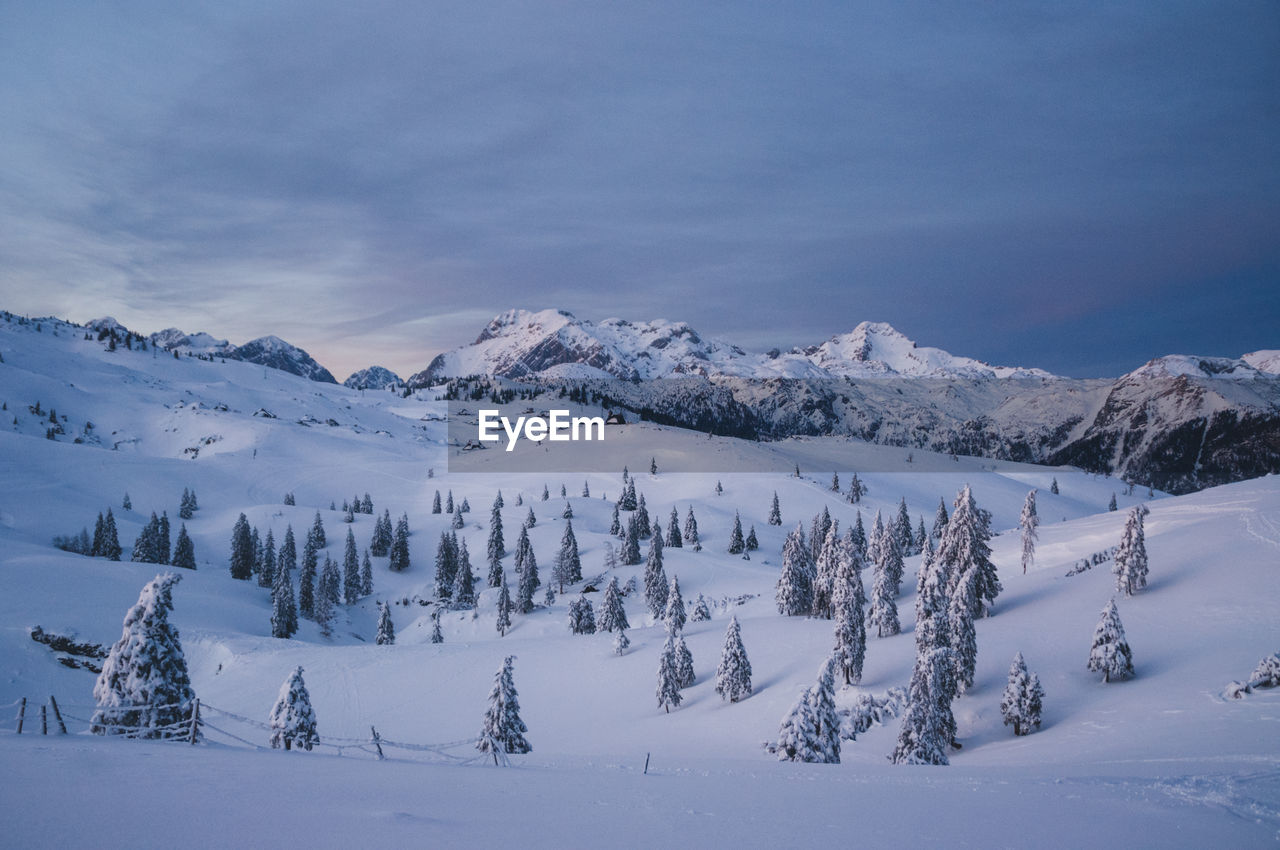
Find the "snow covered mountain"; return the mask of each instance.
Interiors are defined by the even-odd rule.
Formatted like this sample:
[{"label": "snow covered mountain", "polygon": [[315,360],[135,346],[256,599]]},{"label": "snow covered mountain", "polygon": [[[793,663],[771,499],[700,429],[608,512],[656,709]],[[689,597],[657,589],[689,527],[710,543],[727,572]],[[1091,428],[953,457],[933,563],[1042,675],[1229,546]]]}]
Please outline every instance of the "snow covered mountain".
[{"label": "snow covered mountain", "polygon": [[512,310],[493,319],[472,344],[438,356],[427,369],[409,378],[410,387],[431,386],[450,376],[490,375],[546,385],[580,384],[601,399],[658,421],[739,437],[773,439],[797,435],[847,435],[882,444],[1034,462],[1068,463],[1172,492],[1185,492],[1280,470],[1280,352],[1267,351],[1231,358],[1177,356],[1161,357],[1116,380],[1062,378],[1034,368],[1000,367],[917,344],[886,324],[863,322],[850,332],[808,348],[753,354],[723,341],[704,338],[683,322],[582,321],[565,312]]},{"label": "snow covered mountain", "polygon": [[333,375],[316,361],[304,350],[273,335],[269,335],[252,340],[236,348],[231,355],[234,359],[265,366],[324,383],[338,383]]},{"label": "snow covered mountain", "polygon": [[[1116,596],[1137,673],[1131,681],[1106,683],[1085,668],[1095,622],[1116,587],[1109,554],[1145,493],[1126,494],[1117,480],[1076,470],[917,452],[829,437],[760,443],[636,422],[611,431],[654,521],[696,514],[701,548],[666,546],[662,560],[691,612],[701,596],[710,619],[690,616],[683,630],[695,675],[670,713],[655,702],[654,681],[667,631],[638,590],[623,597],[630,647],[617,656],[608,633],[571,634],[569,604],[601,604],[605,585],[644,575],[644,565],[620,566],[610,525],[621,472],[458,475],[449,470],[445,407],[432,393],[361,392],[235,361],[169,357],[87,338],[81,326],[0,316],[0,476],[10,497],[0,501],[0,708],[0,790],[25,804],[0,807],[0,831],[13,846],[353,846],[378,840],[469,847],[509,842],[514,816],[527,847],[564,847],[566,830],[632,844],[782,846],[807,828],[821,845],[860,836],[891,845],[1267,846],[1280,832],[1280,761],[1272,745],[1280,688],[1227,699],[1223,690],[1280,647],[1275,553],[1280,545],[1280,477],[1150,500],[1145,539],[1151,582],[1134,597]],[[859,713],[910,682],[915,659],[914,586],[920,555],[906,556],[897,635],[868,635],[861,682],[835,685],[833,702],[845,732],[839,764],[784,763],[761,749],[832,651],[833,620],[779,614],[775,598],[786,534],[825,510],[845,529],[900,510],[924,523],[966,483],[992,519],[991,557],[1003,585],[992,616],[976,621],[974,684],[952,704],[960,744],[947,768],[889,764],[902,715]],[[144,584],[168,569],[181,574],[172,613],[203,722],[200,745],[89,734],[96,669]],[[272,638],[270,589],[230,576],[231,530],[241,513],[263,538],[325,526],[317,559],[343,561],[348,531],[358,553],[372,547],[376,515],[343,516],[342,501],[368,493],[376,513],[406,518],[410,559],[405,571],[372,554],[372,591],[335,605],[331,630],[304,616],[292,638]],[[486,586],[490,506],[501,488],[507,553],[498,559],[503,579],[513,585],[515,536],[524,527],[547,584],[571,515],[584,576],[496,631],[500,590]],[[532,751],[501,770],[474,747],[494,672],[510,656]],[[266,721],[284,678],[303,666],[321,740],[313,752],[270,751]],[[1015,652],[1044,682],[1043,725],[1020,738],[1001,722],[1000,701]],[[435,553],[445,532],[468,544],[479,590],[474,608],[455,610],[435,595]],[[770,452],[806,471],[726,475],[646,470],[671,447],[735,455],[746,469]],[[153,510],[194,541],[195,571],[129,560]],[[925,380],[848,382],[850,397],[894,410],[897,423],[929,423]],[[753,667],[753,693],[734,703],[715,693],[716,668],[732,614]],[[53,538],[76,533],[110,507],[125,550],[119,563],[55,548]],[[1074,397],[1063,382],[1045,381],[1061,393],[1010,400],[1007,420],[1041,418],[1033,402],[1087,409],[1106,400],[1112,381]],[[1023,573],[1017,521],[1029,489],[1038,488],[1039,535],[1033,564]],[[726,551],[736,516],[759,540],[749,560]],[[855,470],[869,490],[855,506],[827,486],[836,469],[846,486]],[[278,798],[287,788],[290,817],[227,817]],[[433,490],[470,502],[469,513],[431,513]],[[395,624],[395,645],[374,644],[381,601]],[[44,736],[39,711],[54,695],[69,734],[59,735],[51,705]],[[1231,391],[1250,382],[1174,376]],[[182,492],[199,493],[199,509],[181,519]],[[26,732],[11,722],[26,698]],[[767,520],[776,491],[783,525]],[[1191,404],[1171,388],[1169,404]]]},{"label": "snow covered mountain", "polygon": [[960,377],[975,378],[1052,377],[1041,370],[997,367],[932,348],[922,348],[887,324],[863,322],[850,333],[837,336],[816,347],[755,354],[722,340],[704,337],[686,323],[663,320],[636,322],[612,318],[597,322],[578,319],[569,312],[510,310],[494,318],[481,332],[474,343],[437,356],[427,368],[408,379],[411,386],[427,386],[449,377],[485,374],[518,379],[611,377],[626,380],[648,380],[681,376],[814,379],[837,377]]},{"label": "snow covered mountain", "polygon": [[[264,366],[324,383],[338,383],[333,375],[304,350],[273,335],[261,337],[239,346],[232,345],[226,339],[219,339],[202,332],[188,334],[177,328],[169,328],[147,336],[151,343],[165,350],[186,354],[237,360]],[[113,318],[105,317],[87,322],[85,327],[100,332],[114,332],[122,336],[132,333]]]},{"label": "snow covered mountain", "polygon": [[343,382],[343,386],[354,389],[385,389],[389,387],[396,387],[403,386],[403,380],[393,372],[381,366],[375,365],[358,371],[352,374]]}]

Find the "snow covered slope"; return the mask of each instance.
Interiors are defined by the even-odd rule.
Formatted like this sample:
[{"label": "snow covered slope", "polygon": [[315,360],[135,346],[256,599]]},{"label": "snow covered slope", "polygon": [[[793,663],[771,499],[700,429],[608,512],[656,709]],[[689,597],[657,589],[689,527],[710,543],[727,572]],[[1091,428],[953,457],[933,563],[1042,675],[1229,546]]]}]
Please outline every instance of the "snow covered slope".
[{"label": "snow covered slope", "polygon": [[[496,634],[494,591],[483,591],[478,610],[442,613],[443,644],[430,644],[434,547],[453,517],[430,511],[436,490],[472,505],[460,529],[482,578],[490,505],[500,488],[509,550],[528,511],[537,514],[529,535],[545,580],[570,507],[588,582],[641,575],[642,567],[604,567],[619,472],[447,474],[442,403],[352,390],[241,362],[219,363],[105,346],[71,325],[0,323],[0,479],[7,483],[0,507],[0,705],[57,696],[75,733],[63,739],[0,731],[0,792],[24,805],[0,807],[0,828],[14,846],[308,844],[322,848],[378,839],[467,847],[518,833],[528,846],[565,846],[585,836],[610,836],[618,844],[701,843],[778,846],[802,832],[814,841],[1028,846],[1266,844],[1280,838],[1280,751],[1273,745],[1280,693],[1261,691],[1237,702],[1221,698],[1223,686],[1280,646],[1280,478],[1273,476],[1151,503],[1146,528],[1152,581],[1138,597],[1117,599],[1138,670],[1131,682],[1105,684],[1084,669],[1093,627],[1115,584],[1106,563],[1067,577],[1079,560],[1118,544],[1125,511],[1147,493],[1126,496],[1117,480],[1066,469],[915,453],[822,436],[763,447],[649,424],[626,426],[631,466],[652,518],[666,526],[672,508],[697,515],[704,550],[666,549],[665,572],[678,576],[688,605],[701,593],[711,603],[712,619],[685,627],[698,680],[669,715],[655,706],[655,672],[663,635],[636,595],[626,599],[633,646],[622,658],[612,654],[608,635],[571,635],[566,606],[586,590],[583,582]],[[842,525],[895,511],[900,499],[925,522],[967,482],[999,532],[1013,529],[1027,490],[1037,488],[1042,522],[1035,566],[1023,576],[1016,532],[995,537],[992,552],[1004,586],[993,617],[979,622],[976,686],[954,704],[963,745],[947,769],[888,765],[897,718],[845,742],[840,766],[779,763],[760,749],[831,648],[831,621],[778,616],[773,599],[784,533],[826,507]],[[105,646],[119,636],[124,612],[159,567],[128,562],[130,545],[153,509],[175,516],[183,487],[198,492],[200,508],[188,522],[200,569],[182,574],[174,610],[196,692],[208,707],[205,746],[151,744],[83,736],[94,677],[28,636],[31,626]],[[227,573],[231,527],[241,511],[264,534],[308,528],[319,511],[329,536],[324,553],[339,559],[348,528],[363,552],[375,518],[359,513],[349,527],[330,505],[367,491],[376,511],[409,516],[411,568],[399,574],[374,558],[374,594],[340,610],[332,638],[308,621],[292,641],[270,638],[268,592]],[[533,750],[510,770],[448,763],[474,751],[389,749],[387,763],[356,747],[287,754],[255,751],[226,733],[263,746],[266,733],[237,716],[262,723],[288,671],[303,665],[323,736],[367,741],[371,724],[388,741],[438,745],[475,736],[495,669],[510,654]],[[912,660],[913,557],[899,605],[905,633],[869,641],[863,682],[838,694],[839,705],[906,684]],[[699,441],[748,458],[766,449],[807,472],[730,475],[668,473],[660,452],[683,441]],[[1000,721],[999,696],[1014,652],[1021,650],[1046,687],[1044,726],[1030,737],[1014,738]],[[729,613],[737,615],[754,670],[754,695],[733,705],[714,694],[712,679]],[[126,559],[118,564],[54,549],[52,536],[76,532],[109,506],[116,515]],[[761,540],[750,562],[723,551],[736,512]],[[831,472],[860,474],[870,491],[857,506],[828,489]],[[372,645],[377,601],[389,601],[399,636],[396,646]],[[781,502],[783,527],[765,522],[774,491]],[[46,439],[51,407],[63,432]],[[182,810],[182,819],[152,818],[155,810]]]}]

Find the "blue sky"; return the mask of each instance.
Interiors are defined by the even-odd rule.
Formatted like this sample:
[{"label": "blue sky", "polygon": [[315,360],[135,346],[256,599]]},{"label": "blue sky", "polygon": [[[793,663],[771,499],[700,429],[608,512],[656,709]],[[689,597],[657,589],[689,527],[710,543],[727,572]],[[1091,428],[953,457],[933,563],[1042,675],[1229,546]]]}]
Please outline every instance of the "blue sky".
[{"label": "blue sky", "polygon": [[470,341],[491,316],[510,307],[568,309],[585,318],[675,319],[757,350],[816,343],[863,320],[888,321],[919,342],[973,357],[1076,375],[1116,375],[1162,353],[1233,354],[1280,346],[1280,11],[1277,3],[957,4],[907,3],[68,3],[0,4],[0,307],[81,320],[108,313],[143,331],[175,325],[241,341],[270,332],[299,343],[340,376],[374,361],[410,373],[441,350]]}]

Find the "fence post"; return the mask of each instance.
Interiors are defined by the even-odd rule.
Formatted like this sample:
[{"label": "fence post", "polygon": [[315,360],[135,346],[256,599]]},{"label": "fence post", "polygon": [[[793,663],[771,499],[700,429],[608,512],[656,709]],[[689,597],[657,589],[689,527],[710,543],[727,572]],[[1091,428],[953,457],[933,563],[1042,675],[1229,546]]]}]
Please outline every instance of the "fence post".
[{"label": "fence post", "polygon": [[643,775],[647,775],[647,771],[649,766],[650,760],[650,756],[651,754],[647,752],[646,755],[646,759],[643,772]]},{"label": "fence post", "polygon": [[27,702],[26,698],[22,696],[17,723],[17,728],[16,733],[20,735],[23,731],[25,716],[25,710]]},{"label": "fence post", "polygon": [[50,702],[61,734],[67,734],[67,730],[58,706],[53,695],[50,695]]},{"label": "fence post", "polygon": [[197,697],[193,703],[191,723],[190,728],[189,742],[192,746],[197,743],[198,732],[199,714],[200,703]]},{"label": "fence post", "polygon": [[41,725],[41,735],[47,735],[47,714],[46,705],[42,704],[40,707]]},{"label": "fence post", "polygon": [[380,737],[375,728],[371,724],[372,741],[376,747],[378,760],[384,760],[384,755],[380,743]]}]

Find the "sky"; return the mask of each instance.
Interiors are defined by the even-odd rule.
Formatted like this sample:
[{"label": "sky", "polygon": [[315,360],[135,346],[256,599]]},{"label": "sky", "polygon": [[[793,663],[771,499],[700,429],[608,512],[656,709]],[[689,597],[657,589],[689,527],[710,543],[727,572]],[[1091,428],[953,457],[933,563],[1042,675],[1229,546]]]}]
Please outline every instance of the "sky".
[{"label": "sky", "polygon": [[918,342],[984,360],[1080,376],[1119,375],[1162,353],[1233,355],[1280,345],[1280,8],[1275,2],[1048,3],[456,2],[24,3],[0,0],[0,309],[83,320],[109,314],[144,333],[173,325],[241,342],[271,332],[305,348],[339,377],[376,362],[404,375],[425,367],[435,353],[472,341],[490,317],[511,307],[566,309],[583,318],[673,319],[754,350],[815,344],[864,320],[887,321]]}]

